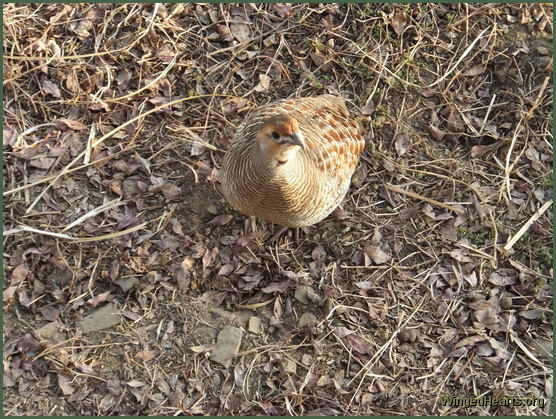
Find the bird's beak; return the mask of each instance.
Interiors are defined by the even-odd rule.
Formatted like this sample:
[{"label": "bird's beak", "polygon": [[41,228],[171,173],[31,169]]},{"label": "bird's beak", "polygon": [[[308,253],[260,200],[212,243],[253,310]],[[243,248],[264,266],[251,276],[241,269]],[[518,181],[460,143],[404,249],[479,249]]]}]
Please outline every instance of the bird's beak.
[{"label": "bird's beak", "polygon": [[302,148],[304,148],[304,142],[302,141],[302,137],[301,133],[297,132],[292,132],[291,136],[290,134],[291,143],[295,145],[297,145]]}]

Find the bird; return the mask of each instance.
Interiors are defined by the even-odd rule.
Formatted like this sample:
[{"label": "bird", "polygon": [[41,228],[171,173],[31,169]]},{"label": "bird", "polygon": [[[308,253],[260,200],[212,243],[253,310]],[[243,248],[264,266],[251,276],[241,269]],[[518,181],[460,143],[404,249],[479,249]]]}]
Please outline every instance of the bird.
[{"label": "bird", "polygon": [[227,201],[239,212],[257,217],[285,227],[295,228],[313,225],[328,216],[340,204],[347,192],[354,172],[365,143],[356,120],[349,115],[343,97],[325,94],[318,96],[278,100],[259,107],[243,121],[235,133],[230,146],[222,161],[220,176],[222,192]]}]

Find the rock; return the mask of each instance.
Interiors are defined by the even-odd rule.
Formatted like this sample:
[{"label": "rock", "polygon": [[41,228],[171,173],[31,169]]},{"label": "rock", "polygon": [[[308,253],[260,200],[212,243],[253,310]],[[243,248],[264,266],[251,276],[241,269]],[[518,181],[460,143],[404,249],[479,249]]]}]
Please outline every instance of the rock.
[{"label": "rock", "polygon": [[545,56],[550,54],[549,49],[543,46],[540,46],[540,45],[536,47],[537,52],[539,55],[543,55]]},{"label": "rock", "polygon": [[139,186],[139,182],[135,179],[125,179],[122,183],[122,193],[125,199],[126,198],[130,198],[143,192]]},{"label": "rock", "polygon": [[248,327],[249,332],[256,334],[260,334],[263,332],[263,328],[261,319],[258,317],[253,316],[249,318],[249,322]]},{"label": "rock", "polygon": [[212,204],[207,207],[207,212],[213,215],[217,215],[218,213],[218,211],[215,205],[213,204]]},{"label": "rock", "polygon": [[283,370],[285,373],[294,374],[296,373],[297,366],[295,362],[289,359],[285,359],[282,365]]},{"label": "rock", "polygon": [[114,303],[109,303],[104,306],[92,312],[81,320],[76,321],[76,325],[84,334],[109,328],[120,323],[121,316]]},{"label": "rock", "polygon": [[298,301],[304,304],[308,304],[311,302],[318,304],[321,300],[321,297],[309,286],[300,285],[296,289],[294,294],[294,298]]},{"label": "rock", "polygon": [[317,318],[312,313],[306,312],[304,313],[303,313],[299,320],[298,325],[299,327],[303,327],[317,322]]},{"label": "rock", "polygon": [[217,344],[210,356],[210,360],[211,360],[220,364],[226,368],[229,368],[232,362],[232,358],[238,351],[240,347],[242,336],[242,330],[239,328],[231,326],[227,326],[219,332],[217,339]]},{"label": "rock", "polygon": [[133,277],[128,277],[124,278],[119,278],[113,282],[117,285],[125,292],[129,291],[131,289],[139,282],[137,278]]},{"label": "rock", "polygon": [[301,360],[302,364],[308,366],[312,365],[314,362],[314,358],[309,354],[303,354]]},{"label": "rock", "polygon": [[398,338],[401,344],[402,343],[411,343],[415,342],[417,335],[417,331],[414,329],[404,329],[399,333]]},{"label": "rock", "polygon": [[63,270],[55,269],[52,273],[48,275],[46,281],[50,284],[54,284],[60,287],[64,287],[64,286],[68,285],[73,277],[73,272],[69,269]]},{"label": "rock", "polygon": [[47,324],[36,331],[37,337],[43,339],[50,341],[54,344],[57,344],[66,340],[64,333],[60,331],[61,325],[58,320]]}]

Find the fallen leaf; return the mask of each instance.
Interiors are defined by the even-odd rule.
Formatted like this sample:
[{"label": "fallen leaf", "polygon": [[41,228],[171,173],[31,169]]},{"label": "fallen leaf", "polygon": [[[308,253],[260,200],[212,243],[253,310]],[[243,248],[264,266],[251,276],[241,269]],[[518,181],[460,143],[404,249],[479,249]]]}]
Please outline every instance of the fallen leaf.
[{"label": "fallen leaf", "polygon": [[19,265],[12,271],[12,273],[10,279],[10,285],[17,285],[21,283],[22,281],[26,279],[30,271],[29,267],[24,263]]},{"label": "fallen leaf", "polygon": [[141,360],[144,362],[147,362],[154,358],[156,356],[156,352],[151,350],[145,349],[145,350],[138,352],[135,356],[136,359]]},{"label": "fallen leaf", "polygon": [[481,145],[473,146],[471,150],[471,157],[474,158],[479,158],[485,155],[486,153],[495,149],[500,145],[500,142],[495,142],[495,143],[488,145]]},{"label": "fallen leaf", "polygon": [[375,107],[375,103],[371,95],[369,97],[366,102],[364,107],[361,110],[362,114],[367,115],[368,115],[374,112],[376,108]]},{"label": "fallen leaf", "polygon": [[42,307],[41,307],[40,311],[45,320],[50,321],[54,321],[58,318],[60,314],[60,310],[54,307],[50,306],[44,306]]},{"label": "fallen leaf", "polygon": [[527,319],[536,319],[540,317],[543,313],[543,310],[537,309],[534,309],[530,310],[526,310],[519,313],[519,315]]},{"label": "fallen leaf", "polygon": [[250,38],[250,32],[249,27],[247,24],[241,23],[234,23],[230,24],[230,34],[240,42],[248,41]]},{"label": "fallen leaf", "polygon": [[464,76],[476,76],[481,74],[485,72],[486,68],[486,65],[482,64],[473,67],[467,71],[462,74]]},{"label": "fallen leaf", "polygon": [[64,118],[60,118],[58,119],[57,119],[53,122],[56,126],[59,129],[66,130],[64,129],[81,130],[86,128],[86,126],[85,125],[78,121],[77,121],[70,119]]},{"label": "fallen leaf", "polygon": [[159,48],[156,52],[156,56],[163,62],[167,63],[171,62],[176,54],[169,44],[164,44],[163,46]]},{"label": "fallen leaf", "polygon": [[286,281],[277,282],[273,282],[269,285],[261,289],[262,292],[267,293],[280,292],[284,292],[288,290],[290,285],[290,281],[286,279]]},{"label": "fallen leaf", "polygon": [[62,97],[60,88],[53,82],[45,78],[43,78],[41,84],[41,86],[43,90],[46,94],[49,94],[57,98],[61,98]]},{"label": "fallen leaf", "polygon": [[82,362],[78,361],[74,361],[74,364],[77,369],[85,374],[96,375],[96,374],[95,370],[86,364]]},{"label": "fallen leaf", "polygon": [[447,132],[440,129],[436,127],[432,126],[427,126],[427,129],[433,138],[438,141],[441,141],[447,133]]},{"label": "fallen leaf", "polygon": [[411,144],[411,140],[409,135],[407,133],[403,132],[399,133],[396,137],[395,143],[394,143],[397,154],[400,156],[404,155],[409,149]]},{"label": "fallen leaf", "polygon": [[405,13],[401,11],[397,11],[392,19],[390,23],[391,26],[398,36],[402,34],[405,28],[406,24],[408,20],[406,15]]},{"label": "fallen leaf", "polygon": [[106,292],[99,294],[87,301],[87,302],[90,306],[95,307],[100,303],[109,300],[111,296],[111,291],[106,291]]},{"label": "fallen leaf", "polygon": [[270,86],[271,78],[268,76],[264,74],[259,74],[259,81],[258,85],[254,88],[255,91],[263,93],[267,91],[269,91],[268,90]]},{"label": "fallen leaf", "polygon": [[137,380],[132,380],[126,383],[126,385],[133,388],[138,388],[143,386],[146,385],[144,382]]},{"label": "fallen leaf", "polygon": [[390,259],[390,256],[378,248],[373,246],[367,246],[365,249],[365,254],[369,256],[374,262],[376,264],[382,264],[386,262]]},{"label": "fallen leaf", "polygon": [[64,395],[70,395],[74,393],[75,389],[71,383],[70,384],[70,379],[64,375],[60,374],[58,374],[58,384]]},{"label": "fallen leaf", "polygon": [[224,225],[231,221],[234,217],[231,215],[218,215],[208,222],[206,223],[209,225],[220,225],[218,226]]},{"label": "fallen leaf", "polygon": [[10,300],[14,297],[13,296],[19,287],[17,286],[12,286],[3,290],[3,301],[5,302]]},{"label": "fallen leaf", "polygon": [[516,284],[518,279],[517,276],[517,272],[512,270],[506,269],[500,269],[497,271],[490,274],[488,281],[491,283],[498,286],[504,286]]},{"label": "fallen leaf", "polygon": [[69,26],[72,31],[79,36],[83,37],[87,37],[91,35],[89,31],[93,28],[93,23],[88,19],[79,19],[81,20],[71,22]]},{"label": "fallen leaf", "polygon": [[353,331],[343,326],[339,326],[337,327],[333,327],[332,330],[335,335],[339,338],[341,338],[354,333]]},{"label": "fallen leaf", "polygon": [[286,18],[290,17],[293,13],[292,9],[291,4],[283,3],[274,3],[272,7],[281,18]]},{"label": "fallen leaf", "polygon": [[477,276],[475,271],[472,271],[469,275],[465,275],[463,276],[466,281],[472,286],[470,287],[476,287],[478,283]]},{"label": "fallen leaf", "polygon": [[368,354],[371,350],[372,348],[370,343],[362,337],[355,334],[348,334],[347,336],[346,334],[346,339],[354,350],[359,353],[363,355]]}]

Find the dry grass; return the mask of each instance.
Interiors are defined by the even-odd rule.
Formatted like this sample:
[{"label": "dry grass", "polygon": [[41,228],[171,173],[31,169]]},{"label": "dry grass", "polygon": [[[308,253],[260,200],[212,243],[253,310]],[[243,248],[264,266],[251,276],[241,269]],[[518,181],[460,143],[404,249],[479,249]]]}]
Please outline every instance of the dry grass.
[{"label": "dry grass", "polygon": [[[186,414],[239,415],[546,415],[552,413],[552,5],[453,4],[238,5],[226,4],[5,4],[4,9],[4,415],[165,415]],[[366,131],[367,145],[341,214],[305,230],[297,244],[288,233],[276,243],[269,242],[275,226],[234,213],[220,196],[217,177],[220,161],[238,125],[253,107],[277,98],[322,94],[341,94]],[[243,328],[243,341],[229,371],[209,359],[217,334],[226,324]],[[535,406],[448,406],[443,397],[536,399]],[[117,323],[100,331],[83,332],[79,326],[86,316],[113,303]]]}]

